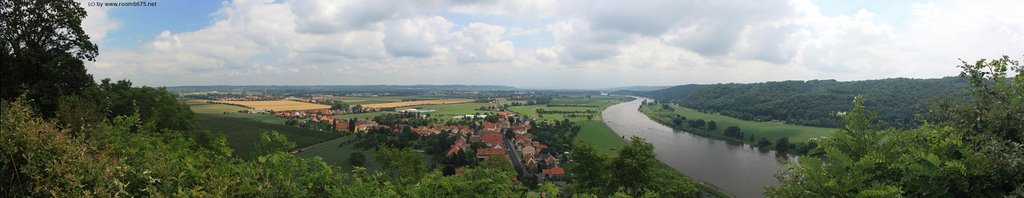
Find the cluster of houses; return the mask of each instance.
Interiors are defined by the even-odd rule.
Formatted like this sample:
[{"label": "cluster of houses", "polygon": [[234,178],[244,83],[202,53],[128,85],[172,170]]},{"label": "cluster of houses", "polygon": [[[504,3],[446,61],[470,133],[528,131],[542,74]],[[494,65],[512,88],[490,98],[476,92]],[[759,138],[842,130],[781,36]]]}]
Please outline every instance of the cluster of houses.
[{"label": "cluster of houses", "polygon": [[[483,161],[493,157],[502,157],[508,160],[519,159],[519,163],[528,168],[535,171],[541,168],[540,173],[546,178],[562,177],[566,171],[559,166],[559,162],[555,156],[543,152],[548,146],[538,141],[533,140],[529,132],[531,126],[528,122],[514,125],[507,119],[514,116],[514,112],[497,112],[499,119],[495,122],[479,122],[480,130],[475,130],[468,125],[420,126],[410,129],[416,134],[423,136],[438,134],[444,131],[450,132],[452,136],[458,137],[447,152],[447,156],[451,157],[470,148],[472,143],[479,143],[485,146],[475,150],[476,159]],[[322,109],[317,110],[280,112],[274,113],[280,117],[290,117],[307,118],[315,122],[326,121],[334,126],[335,130],[339,132],[366,132],[372,129],[379,128],[397,130],[401,130],[402,126],[393,126],[383,125],[371,120],[359,120],[355,122],[355,126],[351,127],[348,121],[330,117],[334,115],[346,113],[345,110],[332,110]],[[506,138],[502,131],[511,131],[514,135],[507,145],[505,144]],[[422,110],[412,109],[405,109],[398,112],[419,112]],[[507,155],[511,154],[517,155],[516,159]],[[541,167],[542,162],[547,167]]]}]

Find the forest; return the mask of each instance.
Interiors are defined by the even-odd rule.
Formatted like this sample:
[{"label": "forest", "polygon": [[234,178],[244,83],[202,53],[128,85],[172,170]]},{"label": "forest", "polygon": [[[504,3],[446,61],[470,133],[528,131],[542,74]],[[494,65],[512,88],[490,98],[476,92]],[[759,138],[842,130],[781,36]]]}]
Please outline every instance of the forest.
[{"label": "forest", "polygon": [[833,80],[787,81],[744,84],[733,83],[727,84],[693,85],[684,85],[646,92],[630,92],[638,95],[671,102],[703,112],[714,112],[741,119],[756,121],[783,121],[790,124],[836,128],[843,125],[842,120],[833,115],[837,113],[847,111],[852,108],[851,101],[855,96],[862,95],[870,100],[865,101],[865,107],[876,112],[883,126],[902,128],[912,128],[923,123],[915,115],[924,115],[934,100],[961,100],[965,97],[962,93],[968,86],[966,79],[959,77],[948,77],[937,79],[913,79],[901,78],[842,82]]}]

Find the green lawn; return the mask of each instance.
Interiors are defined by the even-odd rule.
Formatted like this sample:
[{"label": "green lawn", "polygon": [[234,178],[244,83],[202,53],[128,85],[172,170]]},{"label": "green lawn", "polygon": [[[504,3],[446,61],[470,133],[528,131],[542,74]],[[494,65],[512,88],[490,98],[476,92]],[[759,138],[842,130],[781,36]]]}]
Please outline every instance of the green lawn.
[{"label": "green lawn", "polygon": [[[685,116],[688,120],[703,119],[706,121],[715,121],[717,125],[717,130],[710,132],[714,135],[721,136],[726,128],[730,126],[738,126],[745,135],[754,134],[756,141],[762,137],[764,137],[773,142],[779,138],[784,137],[788,137],[791,143],[797,143],[804,142],[811,138],[826,136],[838,129],[833,128],[829,128],[805,126],[786,124],[775,122],[759,122],[742,120],[718,114],[713,114],[703,113],[693,110],[673,105],[675,111],[669,111],[662,109],[661,105],[646,105],[640,110],[654,120],[667,125],[671,125],[673,116],[678,115]],[[746,138],[744,139],[749,143],[752,143]]]},{"label": "green lawn", "polygon": [[601,152],[613,156],[617,156],[617,149],[626,144],[624,141],[601,121],[576,121],[576,123],[581,124],[582,128],[575,138],[575,141],[580,141],[592,145]]}]

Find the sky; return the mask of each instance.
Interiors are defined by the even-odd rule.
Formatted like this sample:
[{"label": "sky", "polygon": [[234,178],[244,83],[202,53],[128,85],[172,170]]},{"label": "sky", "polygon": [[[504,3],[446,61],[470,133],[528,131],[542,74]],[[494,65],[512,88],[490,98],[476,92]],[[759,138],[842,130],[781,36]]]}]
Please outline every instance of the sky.
[{"label": "sky", "polygon": [[[843,81],[902,77],[931,78],[957,75],[959,62],[1007,56],[1020,61],[1024,55],[1024,1],[908,1],[748,0],[726,1],[698,0],[654,0],[636,1],[614,0],[424,0],[407,1],[345,0],[213,1],[156,1],[156,7],[97,7],[80,0],[89,13],[82,26],[101,50],[96,60],[85,65],[94,78],[130,79],[135,84],[154,86],[215,85],[283,85],[454,84],[505,85],[523,88],[589,89],[628,86],[758,82],[790,80],[834,79]],[[91,2],[120,2],[100,0]]]}]

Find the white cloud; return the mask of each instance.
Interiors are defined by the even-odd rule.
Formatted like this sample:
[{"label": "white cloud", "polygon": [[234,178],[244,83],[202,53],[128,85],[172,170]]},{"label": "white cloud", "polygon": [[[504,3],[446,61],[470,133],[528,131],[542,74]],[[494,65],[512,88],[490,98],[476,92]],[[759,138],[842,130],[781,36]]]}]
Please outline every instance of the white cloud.
[{"label": "white cloud", "polygon": [[90,35],[90,40],[95,44],[99,45],[105,42],[107,33],[120,27],[120,23],[109,16],[109,8],[105,7],[99,7],[87,6],[87,3],[83,1],[79,1],[85,9],[87,13],[87,17],[82,22],[82,26],[85,32]]},{"label": "white cloud", "polygon": [[[956,58],[972,60],[1006,54],[1016,57],[1024,53],[1024,12],[1016,12],[1018,2],[968,2],[958,1],[915,4],[897,16],[882,15],[866,7],[854,13],[825,13],[809,0],[733,1],[691,1],[663,0],[636,2],[570,0],[566,1],[523,0],[519,1],[449,1],[441,0],[398,2],[382,1],[287,1],[282,2],[238,0],[227,4],[216,12],[213,23],[198,30],[185,32],[164,31],[142,46],[102,52],[97,62],[89,63],[90,71],[98,77],[127,78],[149,85],[256,84],[501,84],[528,87],[607,87],[627,85],[661,85],[722,82],[749,82],[796,79],[833,79],[848,80],[893,77],[938,77],[956,74]],[[101,9],[89,8],[90,14],[84,25],[94,40],[102,40],[108,32],[117,30],[118,22]],[[548,46],[520,45],[516,37],[550,37]],[[452,18],[447,13],[462,14]]]}]

